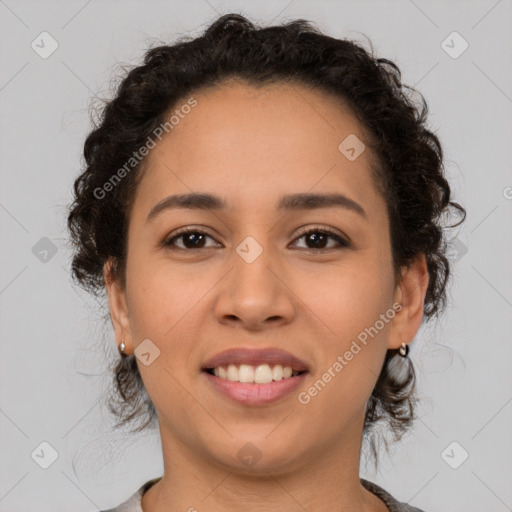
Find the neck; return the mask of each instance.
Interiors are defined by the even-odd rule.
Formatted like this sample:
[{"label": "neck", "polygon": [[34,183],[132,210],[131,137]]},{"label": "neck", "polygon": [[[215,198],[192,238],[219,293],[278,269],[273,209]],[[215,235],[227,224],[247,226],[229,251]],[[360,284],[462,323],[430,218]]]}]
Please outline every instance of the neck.
[{"label": "neck", "polygon": [[335,445],[328,439],[322,449],[318,446],[314,453],[304,453],[299,461],[296,457],[292,463],[257,469],[234,468],[215,461],[200,449],[192,450],[167,432],[160,423],[164,463],[164,474],[161,480],[155,484],[143,495],[142,504],[143,512],[166,512],[183,511],[194,512],[205,510],[212,512],[232,512],[239,511],[242,503],[244,511],[253,512],[264,510],[268,512],[295,512],[299,510],[321,510],[325,512],[338,512],[344,510],[357,510],[361,512],[384,512],[388,510],[382,501],[362,486],[359,477],[360,451],[362,430],[359,423]]}]

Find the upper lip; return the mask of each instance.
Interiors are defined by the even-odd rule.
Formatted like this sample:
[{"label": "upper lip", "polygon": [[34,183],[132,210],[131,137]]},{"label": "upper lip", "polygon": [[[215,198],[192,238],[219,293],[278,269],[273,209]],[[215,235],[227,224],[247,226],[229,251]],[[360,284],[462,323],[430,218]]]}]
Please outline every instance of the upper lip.
[{"label": "upper lip", "polygon": [[239,364],[256,365],[266,364],[273,365],[281,365],[284,367],[290,367],[296,371],[308,371],[308,365],[303,361],[295,356],[284,350],[275,348],[247,349],[248,348],[235,348],[222,351],[206,361],[202,367],[203,370],[210,369],[221,366],[227,366],[230,364],[241,365]]}]

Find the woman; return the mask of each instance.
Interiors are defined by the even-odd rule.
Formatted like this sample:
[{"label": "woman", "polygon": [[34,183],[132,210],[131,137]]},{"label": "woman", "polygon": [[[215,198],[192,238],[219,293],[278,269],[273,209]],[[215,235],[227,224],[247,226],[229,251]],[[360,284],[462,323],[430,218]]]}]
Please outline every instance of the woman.
[{"label": "woman", "polygon": [[143,419],[140,430],[157,419],[162,442],[165,474],[146,483],[114,511],[129,512],[262,510],[361,511],[418,511],[358,475],[362,440],[368,438],[377,461],[373,428],[384,420],[397,440],[410,426],[414,417],[414,371],[407,350],[422,323],[442,311],[449,270],[440,218],[452,207],[464,217],[464,208],[450,200],[450,188],[443,174],[442,148],[436,136],[425,127],[427,104],[415,105],[401,82],[399,69],[388,60],[375,58],[358,44],[325,36],[303,20],[261,29],[234,13],[217,19],[202,36],[149,50],[142,65],[129,72],[84,145],[86,168],[75,183],[75,199],[67,220],[76,249],[72,270],[78,282],[92,292],[106,292],[120,358],[114,371],[119,400],[111,405],[121,425]]}]

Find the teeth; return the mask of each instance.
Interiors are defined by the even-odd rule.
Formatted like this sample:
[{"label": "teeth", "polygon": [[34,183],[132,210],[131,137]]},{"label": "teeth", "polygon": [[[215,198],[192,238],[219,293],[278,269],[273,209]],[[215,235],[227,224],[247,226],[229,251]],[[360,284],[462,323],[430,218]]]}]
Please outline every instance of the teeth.
[{"label": "teeth", "polygon": [[239,381],[239,373],[238,368],[234,365],[230,364],[228,367],[227,374],[227,379],[231,381]]},{"label": "teeth", "polygon": [[239,374],[238,380],[241,382],[246,383],[250,383],[254,382],[254,372],[255,374],[253,367],[248,365],[242,365],[239,367],[238,376]]},{"label": "teeth", "polygon": [[269,365],[265,364],[263,365],[257,366],[254,372],[254,382],[258,384],[263,384],[272,382],[273,378],[272,370]]},{"label": "teeth", "polygon": [[283,368],[281,365],[277,365],[273,367],[272,374],[272,379],[276,381],[282,380],[283,376]]},{"label": "teeth", "polygon": [[227,368],[221,366],[213,369],[214,375],[220,378],[229,380],[233,382],[250,383],[263,384],[288,378],[299,374],[299,372],[295,371],[290,367],[284,367],[281,365],[276,365],[272,367],[266,364],[255,366],[243,364],[241,365],[229,364]]}]

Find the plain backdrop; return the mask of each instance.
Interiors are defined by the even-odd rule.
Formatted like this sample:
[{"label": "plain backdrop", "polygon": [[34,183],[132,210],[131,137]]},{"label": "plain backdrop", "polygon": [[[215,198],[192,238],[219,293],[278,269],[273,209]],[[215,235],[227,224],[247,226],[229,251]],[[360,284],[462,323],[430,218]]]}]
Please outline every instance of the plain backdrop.
[{"label": "plain backdrop", "polygon": [[431,128],[440,136],[446,155],[446,168],[455,196],[468,210],[467,220],[450,246],[454,272],[447,311],[439,321],[422,326],[409,352],[418,372],[418,391],[422,401],[415,427],[380,465],[376,473],[362,463],[361,476],[378,483],[399,499],[428,511],[503,512],[512,509],[512,337],[512,221],[512,1],[464,1],[269,1],[265,2],[205,0],[155,1],[37,1],[1,0],[0,5],[0,142],[1,189],[0,194],[0,337],[0,512],[93,511],[119,505],[147,480],[163,473],[158,430],[130,436],[124,431],[112,431],[113,421],[100,400],[110,381],[106,358],[117,358],[113,335],[102,305],[72,285],[69,272],[70,259],[65,222],[72,184],[82,165],[82,144],[90,128],[89,109],[95,96],[109,96],[110,80],[119,74],[119,63],[139,64],[146,49],[158,39],[169,43],[180,35],[197,35],[220,14],[236,11],[265,24],[300,18],[309,19],[329,35],[364,41],[369,36],[378,56],[396,61],[406,83],[416,87],[429,103]]}]

